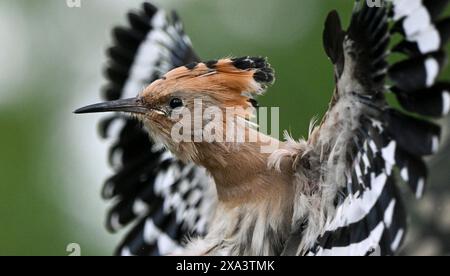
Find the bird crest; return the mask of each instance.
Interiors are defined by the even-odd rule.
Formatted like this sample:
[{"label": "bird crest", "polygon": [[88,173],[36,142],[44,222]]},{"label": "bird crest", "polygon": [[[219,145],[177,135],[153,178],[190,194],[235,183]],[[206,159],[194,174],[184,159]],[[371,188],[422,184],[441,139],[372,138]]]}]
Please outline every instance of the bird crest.
[{"label": "bird crest", "polygon": [[166,95],[168,96],[178,91],[185,93],[192,93],[199,96],[205,93],[220,103],[222,107],[241,107],[246,108],[250,106],[257,106],[254,97],[264,93],[268,85],[274,82],[274,72],[270,65],[265,58],[259,57],[243,57],[239,58],[227,58],[198,63],[194,62],[174,69],[170,71],[143,91],[142,97],[152,97],[152,95],[159,97]]}]

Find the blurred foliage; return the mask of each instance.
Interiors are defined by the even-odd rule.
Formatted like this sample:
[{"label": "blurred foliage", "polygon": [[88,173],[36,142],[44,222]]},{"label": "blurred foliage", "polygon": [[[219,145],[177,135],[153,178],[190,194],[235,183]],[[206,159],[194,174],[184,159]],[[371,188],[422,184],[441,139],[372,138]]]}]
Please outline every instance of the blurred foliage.
[{"label": "blurred foliage", "polygon": [[[2,224],[0,231],[0,255],[67,255],[66,245],[75,241],[81,245],[83,255],[109,255],[120,237],[109,235],[102,226],[107,205],[100,198],[100,187],[108,172],[106,161],[106,144],[100,141],[96,134],[97,117],[76,117],[70,113],[75,107],[98,100],[102,79],[101,70],[105,60],[103,52],[110,41],[109,33],[112,26],[124,23],[126,11],[130,8],[137,8],[141,1],[97,0],[82,0],[82,8],[69,9],[64,0],[29,1],[23,0],[0,1],[0,34],[2,38],[0,60],[3,66],[0,83],[0,217]],[[187,30],[199,55],[205,60],[226,56],[257,55],[268,56],[277,73],[277,82],[261,100],[262,105],[280,107],[281,128],[290,130],[295,137],[306,136],[310,118],[324,114],[333,88],[332,68],[322,49],[322,28],[325,17],[330,10],[337,9],[347,25],[354,1],[306,0],[207,0],[154,1],[164,8],[177,10],[183,19]],[[413,228],[412,239],[430,241],[423,248],[406,248],[408,254],[440,254],[450,252],[449,229],[441,226],[439,216],[431,221],[429,214],[448,214],[450,201],[448,169],[450,146],[432,164],[432,185],[423,203],[411,205],[422,207],[412,216]],[[443,75],[450,77],[448,68]]]}]

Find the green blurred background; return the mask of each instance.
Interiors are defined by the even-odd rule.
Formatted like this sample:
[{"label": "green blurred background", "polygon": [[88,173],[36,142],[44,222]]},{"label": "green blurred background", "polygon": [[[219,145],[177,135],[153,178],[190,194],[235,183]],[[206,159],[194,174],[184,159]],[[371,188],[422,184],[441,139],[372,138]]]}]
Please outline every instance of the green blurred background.
[{"label": "green blurred background", "polygon": [[[121,236],[108,234],[103,226],[105,213],[108,205],[100,199],[100,189],[103,181],[110,173],[106,160],[107,143],[99,139],[96,126],[99,116],[76,116],[71,113],[77,107],[99,100],[99,90],[103,83],[102,70],[105,60],[104,51],[111,41],[110,32],[112,26],[125,23],[125,13],[131,8],[138,8],[142,0],[81,0],[81,8],[68,8],[65,0],[5,0],[0,2],[0,238],[0,255],[67,255],[66,246],[71,243],[80,243],[82,255],[110,255]],[[268,56],[277,73],[277,82],[261,100],[262,105],[280,107],[281,127],[293,133],[295,137],[305,136],[310,118],[324,114],[333,88],[332,68],[322,49],[322,26],[327,13],[332,9],[337,9],[347,25],[353,4],[351,0],[162,0],[153,2],[166,9],[176,9],[181,16],[198,53],[204,60],[227,56],[255,55]],[[405,193],[411,213],[411,230],[403,254],[450,254],[450,171],[450,147],[445,141],[441,155],[431,160],[431,186],[425,199],[418,203]],[[448,120],[441,120],[446,127],[450,124]],[[450,77],[448,68],[444,74]]]}]

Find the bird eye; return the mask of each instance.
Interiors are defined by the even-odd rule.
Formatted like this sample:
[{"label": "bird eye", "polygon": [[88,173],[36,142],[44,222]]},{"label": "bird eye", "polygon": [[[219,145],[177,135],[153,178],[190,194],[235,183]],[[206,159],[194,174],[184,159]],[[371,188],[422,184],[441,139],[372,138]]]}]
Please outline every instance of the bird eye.
[{"label": "bird eye", "polygon": [[169,104],[172,109],[173,109],[183,106],[183,103],[181,99],[177,98],[173,98],[173,100],[172,98]]}]

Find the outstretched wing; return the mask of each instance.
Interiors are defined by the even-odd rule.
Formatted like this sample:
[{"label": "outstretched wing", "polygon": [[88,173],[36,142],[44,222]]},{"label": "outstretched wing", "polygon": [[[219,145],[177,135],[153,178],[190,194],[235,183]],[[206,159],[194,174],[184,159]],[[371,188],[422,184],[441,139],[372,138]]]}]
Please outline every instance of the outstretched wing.
[{"label": "outstretched wing", "polygon": [[[356,1],[349,29],[345,31],[341,30],[339,17],[336,12],[331,13],[327,21],[324,36],[325,50],[335,66],[337,86],[330,108],[321,125],[309,140],[311,144],[323,150],[322,181],[322,201],[330,200],[333,210],[322,210],[326,218],[318,238],[314,244],[308,246],[307,255],[369,255],[374,254],[391,255],[397,252],[405,235],[406,227],[405,213],[396,182],[406,182],[419,199],[423,195],[428,171],[422,157],[435,153],[439,146],[440,128],[430,121],[428,117],[442,117],[450,111],[450,83],[436,83],[437,78],[444,64],[445,54],[442,49],[450,34],[450,19],[438,19],[448,0],[394,0],[383,3],[382,7],[370,7],[368,1]],[[386,94],[391,92],[396,95],[401,108],[397,109],[387,103]],[[296,218],[303,229],[296,230],[307,235],[309,218]],[[403,39],[389,51],[391,36],[398,32]],[[399,62],[388,64],[387,57],[394,54],[402,58]]]},{"label": "outstretched wing", "polygon": [[[148,134],[137,120],[120,114],[116,114],[100,122],[102,137],[114,139],[110,151],[110,162],[115,174],[105,182],[102,194],[105,199],[113,200],[113,206],[108,213],[106,224],[110,231],[115,232],[132,223],[132,229],[117,249],[116,255],[162,255],[174,253],[180,248],[187,235],[195,236],[205,234],[211,209],[211,205],[215,204],[214,193],[210,192],[211,180],[204,170],[192,164],[183,164],[162,147],[150,139]],[[189,38],[184,34],[183,27],[175,13],[169,14],[145,2],[140,10],[128,14],[129,27],[116,27],[113,32],[114,44],[108,50],[109,61],[106,71],[108,83],[104,90],[104,99],[111,100],[136,96],[143,88],[173,68],[199,60],[192,49]]]}]

